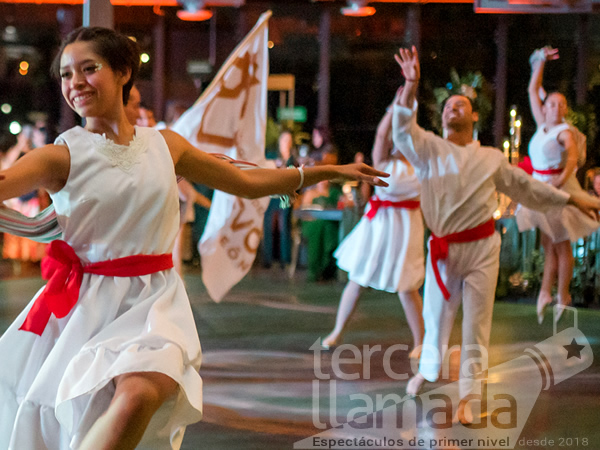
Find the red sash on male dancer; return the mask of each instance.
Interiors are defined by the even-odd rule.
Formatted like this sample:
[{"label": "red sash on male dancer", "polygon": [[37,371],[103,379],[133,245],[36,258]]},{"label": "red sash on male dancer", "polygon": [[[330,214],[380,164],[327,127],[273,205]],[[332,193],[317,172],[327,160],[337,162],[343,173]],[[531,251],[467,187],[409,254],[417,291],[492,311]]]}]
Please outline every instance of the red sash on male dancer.
[{"label": "red sash on male dancer", "polygon": [[420,202],[416,200],[412,200],[398,201],[397,202],[386,200],[382,200],[377,197],[371,197],[369,200],[370,207],[369,211],[365,214],[368,219],[371,220],[374,218],[380,208],[395,208],[414,209],[418,209],[420,206]]},{"label": "red sash on male dancer", "polygon": [[488,221],[473,228],[458,232],[442,237],[437,237],[432,232],[430,241],[431,263],[437,283],[446,301],[450,300],[450,294],[442,280],[439,272],[438,261],[448,258],[449,243],[463,243],[477,241],[491,236],[495,231],[495,222],[493,218]]},{"label": "red sash on male dancer", "polygon": [[136,255],[83,265],[72,247],[64,241],[56,240],[50,243],[47,249],[47,253],[41,263],[42,277],[49,282],[37,298],[29,312],[23,324],[19,329],[32,332],[41,336],[52,314],[59,318],[65,317],[72,309],[78,300],[80,287],[84,273],[88,273],[116,277],[130,277],[146,275],[173,268],[173,259],[171,254],[151,255]]}]

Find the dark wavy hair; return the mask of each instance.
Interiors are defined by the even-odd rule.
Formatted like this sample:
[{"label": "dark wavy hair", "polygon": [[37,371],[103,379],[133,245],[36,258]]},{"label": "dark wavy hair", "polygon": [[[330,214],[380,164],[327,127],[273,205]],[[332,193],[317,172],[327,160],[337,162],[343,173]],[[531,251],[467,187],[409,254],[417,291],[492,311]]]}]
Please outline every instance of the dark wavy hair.
[{"label": "dark wavy hair", "polygon": [[139,48],[136,42],[126,36],[111,29],[100,27],[79,27],[68,34],[61,44],[58,52],[52,63],[51,72],[55,78],[60,80],[60,61],[63,53],[66,46],[75,42],[91,42],[95,52],[102,58],[107,61],[111,69],[117,72],[126,73],[128,69],[132,72],[130,78],[123,88],[123,103],[126,105],[129,99],[130,92],[140,68],[140,53]]}]

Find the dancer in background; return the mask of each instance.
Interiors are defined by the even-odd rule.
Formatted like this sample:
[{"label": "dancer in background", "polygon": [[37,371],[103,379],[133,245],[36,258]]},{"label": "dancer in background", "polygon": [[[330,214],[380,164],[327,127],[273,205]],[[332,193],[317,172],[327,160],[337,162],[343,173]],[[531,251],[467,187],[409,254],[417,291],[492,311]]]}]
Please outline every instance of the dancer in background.
[{"label": "dancer in background", "polygon": [[394,149],[391,135],[392,119],[390,107],[378,125],[372,153],[373,166],[391,174],[388,187],[376,187],[374,196],[370,198],[366,213],[334,253],[338,267],[347,272],[349,280],[342,294],[333,331],[321,341],[324,348],[329,348],[340,343],[345,328],[354,311],[362,291],[367,287],[398,294],[404,310],[413,338],[413,347],[409,357],[418,358],[423,337],[422,299],[418,291],[424,281],[424,227],[419,203],[420,185],[413,168],[402,154]]},{"label": "dancer in background", "polygon": [[[536,131],[529,144],[529,155],[533,169],[533,177],[560,189],[569,194],[583,194],[584,192],[575,176],[580,152],[585,152],[585,138],[580,143],[580,132],[565,121],[565,117],[568,112],[567,101],[564,95],[558,92],[544,93],[542,86],[543,74],[546,61],[558,59],[558,50],[547,46],[534,52],[531,58],[532,72],[528,90],[530,105],[537,127]],[[600,223],[584,214],[574,207],[568,207],[543,213],[521,206],[517,211],[516,215],[518,227],[520,231],[536,228],[540,230],[545,259],[542,282],[537,301],[538,324],[543,322],[546,308],[553,303],[552,292],[553,286],[557,283],[557,300],[559,305],[566,306],[571,305],[570,284],[573,276],[574,260],[571,243],[589,235],[599,228]],[[557,321],[561,316],[564,308],[559,308],[556,317]],[[581,150],[578,145],[584,146]]]},{"label": "dancer in background", "polygon": [[264,169],[243,170],[197,149],[175,132],[131,126],[124,109],[139,68],[140,55],[136,44],[126,36],[109,29],[94,27],[74,29],[64,40],[53,65],[53,72],[60,77],[63,96],[70,108],[85,119],[85,127],[77,126],[61,134],[55,142],[25,155],[10,168],[0,172],[0,201],[41,188],[49,190],[65,239],[50,243],[45,275],[51,279],[0,338],[0,448],[28,449],[75,448],[82,450],[111,449],[125,450],[147,445],[156,448],[179,448],[186,425],[201,420],[202,384],[198,371],[202,354],[191,308],[180,276],[174,271],[171,253],[179,226],[176,175],[237,195],[253,198],[274,194],[292,194],[300,188],[326,179],[365,180],[377,185],[386,185],[377,177],[386,175],[365,165],[327,166],[285,171]]},{"label": "dancer in background", "polygon": [[[600,200],[574,193],[570,195],[532,178],[522,170],[511,166],[499,150],[481,146],[473,138],[473,129],[478,117],[469,98],[461,95],[453,95],[445,103],[442,114],[442,124],[445,130],[445,139],[425,130],[416,124],[416,94],[421,72],[417,51],[401,48],[395,57],[407,82],[394,101],[393,136],[394,144],[412,164],[421,183],[421,205],[425,221],[432,234],[429,244],[424,292],[424,312],[425,334],[418,373],[407,383],[407,394],[414,395],[418,393],[425,381],[437,381],[458,307],[463,306],[461,357],[459,388],[461,399],[474,392],[482,385],[477,380],[485,375],[494,300],[499,268],[500,236],[496,231],[492,215],[497,207],[496,189],[514,200],[530,207],[545,210],[564,207],[568,202],[597,218]],[[457,415],[462,423],[473,423],[471,402],[461,402]]]},{"label": "dancer in background", "polygon": [[[275,236],[278,235],[279,239],[279,259],[280,267],[284,268],[291,263],[292,233],[292,213],[293,205],[282,205],[280,199],[274,197],[270,202],[264,216],[263,239],[263,266],[267,268],[271,267],[274,256],[274,244]],[[280,134],[278,141],[278,156],[275,163],[278,168],[298,167],[296,152],[294,145],[292,132],[289,130],[283,130]],[[273,227],[275,222],[277,228]]]},{"label": "dancer in background", "polygon": [[[14,274],[18,276],[27,271],[27,267],[36,265],[39,271],[39,263],[44,255],[46,245],[26,238],[5,233],[3,242],[2,257],[11,260]],[[32,151],[37,147],[45,145],[45,133],[26,123],[17,138],[17,144],[8,150],[2,159],[1,166],[3,170],[13,166],[17,160]],[[48,194],[42,189],[33,189],[32,191],[5,201],[6,206],[28,217],[33,217],[50,204]]]}]

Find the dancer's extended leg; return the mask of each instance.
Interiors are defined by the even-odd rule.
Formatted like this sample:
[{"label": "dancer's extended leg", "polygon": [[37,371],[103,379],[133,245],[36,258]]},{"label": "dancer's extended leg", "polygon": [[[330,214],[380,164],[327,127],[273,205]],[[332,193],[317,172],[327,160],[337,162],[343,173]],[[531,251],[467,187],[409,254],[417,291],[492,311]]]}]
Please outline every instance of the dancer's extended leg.
[{"label": "dancer's extended leg", "polygon": [[141,439],[153,415],[166,400],[177,392],[178,385],[173,379],[161,373],[153,372],[146,373],[132,373],[119,376],[115,380],[116,387],[114,396],[108,409],[93,425],[80,446],[80,450],[134,450]]},{"label": "dancer's extended leg", "polygon": [[360,285],[352,281],[349,281],[343,291],[337,313],[335,326],[332,332],[328,336],[323,339],[322,344],[326,349],[337,344],[341,339],[345,326],[355,310],[357,303],[363,289]]},{"label": "dancer's extended leg", "polygon": [[556,253],[555,246],[548,235],[541,233],[541,242],[544,249],[545,259],[543,276],[539,295],[537,301],[537,309],[538,323],[542,324],[546,307],[552,303],[552,289],[557,277],[558,271],[558,257]]},{"label": "dancer's extended leg", "polygon": [[[554,244],[554,246],[558,261],[558,304],[564,306],[571,306],[572,300],[569,289],[572,278],[574,265],[574,259],[571,244],[569,240]],[[556,320],[558,321],[562,315],[564,309],[559,307],[557,313]]]},{"label": "dancer's extended leg", "polygon": [[422,345],[424,334],[423,307],[423,300],[417,289],[412,291],[405,291],[398,294],[404,310],[408,324],[412,334],[413,340],[413,351],[411,351],[411,357],[416,358],[420,357],[420,351],[419,347]]}]

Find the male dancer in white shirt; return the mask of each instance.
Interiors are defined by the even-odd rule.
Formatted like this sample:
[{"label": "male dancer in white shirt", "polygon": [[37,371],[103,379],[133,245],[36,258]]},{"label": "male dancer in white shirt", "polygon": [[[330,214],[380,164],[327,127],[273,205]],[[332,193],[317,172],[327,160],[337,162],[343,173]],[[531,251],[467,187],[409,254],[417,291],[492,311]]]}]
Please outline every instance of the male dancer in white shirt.
[{"label": "male dancer in white shirt", "polygon": [[[424,294],[424,311],[425,335],[418,373],[409,380],[406,392],[416,396],[425,381],[437,381],[458,306],[463,303],[461,359],[459,389],[461,399],[476,391],[480,384],[476,380],[487,367],[487,353],[499,265],[500,237],[495,231],[492,215],[497,208],[496,189],[530,208],[543,211],[571,203],[586,213],[597,218],[600,201],[572,196],[531,178],[523,171],[509,165],[502,152],[490,147],[482,147],[473,138],[473,127],[478,118],[468,97],[458,95],[450,96],[443,109],[442,122],[447,137],[442,138],[419,127],[416,122],[416,93],[420,76],[420,66],[417,52],[415,47],[401,50],[394,56],[406,79],[405,87],[395,96],[393,121],[393,141],[413,166],[422,184],[421,202],[424,218],[433,235],[429,243]],[[470,402],[461,402],[458,411],[458,419],[463,423],[473,422]]]}]

